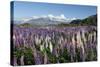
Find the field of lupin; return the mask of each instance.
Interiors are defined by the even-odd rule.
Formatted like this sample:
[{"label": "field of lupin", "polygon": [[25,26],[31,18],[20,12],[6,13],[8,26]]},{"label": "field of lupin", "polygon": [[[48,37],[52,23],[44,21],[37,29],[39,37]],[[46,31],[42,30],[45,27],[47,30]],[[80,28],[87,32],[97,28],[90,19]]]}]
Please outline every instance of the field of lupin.
[{"label": "field of lupin", "polygon": [[12,34],[13,40],[13,60],[11,61],[13,65],[31,65],[48,64],[62,63],[77,62],[92,61],[96,61],[97,59],[97,27],[95,26],[85,26],[69,27],[43,27],[31,28],[33,27],[28,28],[22,27],[18,27],[14,26],[13,31],[13,36]]}]

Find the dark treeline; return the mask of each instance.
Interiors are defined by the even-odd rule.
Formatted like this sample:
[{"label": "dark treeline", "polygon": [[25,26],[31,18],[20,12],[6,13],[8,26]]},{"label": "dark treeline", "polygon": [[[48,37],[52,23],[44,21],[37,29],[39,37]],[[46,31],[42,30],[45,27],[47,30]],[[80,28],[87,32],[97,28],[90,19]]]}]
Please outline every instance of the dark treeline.
[{"label": "dark treeline", "polygon": [[69,24],[73,24],[76,25],[74,24],[81,25],[90,25],[97,26],[97,14],[95,15],[93,15],[81,20],[81,19],[74,20]]}]

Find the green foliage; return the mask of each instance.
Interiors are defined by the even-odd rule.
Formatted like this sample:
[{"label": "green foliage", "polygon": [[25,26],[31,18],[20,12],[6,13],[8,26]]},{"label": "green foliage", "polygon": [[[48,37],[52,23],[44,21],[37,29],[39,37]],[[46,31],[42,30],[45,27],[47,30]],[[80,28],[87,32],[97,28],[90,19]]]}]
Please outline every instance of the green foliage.
[{"label": "green foliage", "polygon": [[71,59],[69,58],[71,58],[66,48],[64,48],[64,50],[62,54],[60,54],[59,59],[59,61],[60,63],[71,62]]},{"label": "green foliage", "polygon": [[80,49],[78,48],[76,48],[76,58],[79,63],[81,60],[80,53]]},{"label": "green foliage", "polygon": [[86,60],[87,61],[92,61],[92,60],[96,61],[97,59],[97,51],[96,50],[88,49]]},{"label": "green foliage", "polygon": [[23,48],[15,48],[13,54],[14,52],[14,55],[18,58],[20,58],[23,54],[24,56],[24,53]]},{"label": "green foliage", "polygon": [[[25,65],[32,65],[32,64],[35,64],[32,51],[30,48],[24,47],[23,48],[15,48],[15,50],[14,50],[14,55],[17,57],[18,60],[21,58],[22,55],[24,55],[24,63],[25,63]],[[18,62],[18,63],[20,63]],[[20,64],[19,65],[20,65]]]},{"label": "green foliage", "polygon": [[50,53],[47,53],[48,59],[50,63],[57,63],[57,57],[54,55]]},{"label": "green foliage", "polygon": [[24,23],[16,26],[23,27],[34,27],[30,24],[28,23]]},{"label": "green foliage", "polygon": [[25,59],[24,60],[26,65],[30,65],[35,64],[32,51],[30,48],[25,48],[25,52],[24,53]]},{"label": "green foliage", "polygon": [[80,24],[91,25],[97,26],[97,15],[92,15],[94,16],[91,16],[82,20]]},{"label": "green foliage", "polygon": [[79,19],[74,20],[70,23],[73,27],[73,23],[75,25],[82,25],[80,26],[89,25],[97,26],[97,15],[94,15],[90,16],[86,18],[81,20]]},{"label": "green foliage", "polygon": [[70,25],[71,24],[77,24],[81,23],[82,20],[78,19],[71,21]]}]

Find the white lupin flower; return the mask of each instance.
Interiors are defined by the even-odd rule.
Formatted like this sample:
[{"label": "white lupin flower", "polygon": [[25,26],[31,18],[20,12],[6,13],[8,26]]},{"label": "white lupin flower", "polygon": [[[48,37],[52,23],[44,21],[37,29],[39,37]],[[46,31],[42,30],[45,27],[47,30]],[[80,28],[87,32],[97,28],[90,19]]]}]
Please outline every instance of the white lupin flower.
[{"label": "white lupin flower", "polygon": [[41,43],[41,39],[40,39],[37,37],[35,37],[35,39],[36,45],[37,45]]},{"label": "white lupin flower", "polygon": [[52,35],[53,39],[55,35],[53,31],[53,37]]},{"label": "white lupin flower", "polygon": [[48,40],[48,39],[46,35],[45,42],[49,41]]},{"label": "white lupin flower", "polygon": [[80,32],[78,32],[77,35],[77,42],[78,40],[77,44],[78,42],[78,47],[82,49],[83,61],[85,57],[84,55],[85,51],[84,49],[83,42],[82,43]]},{"label": "white lupin flower", "polygon": [[35,37],[35,43],[38,44],[38,37]]},{"label": "white lupin flower", "polygon": [[61,35],[61,41],[64,41],[64,39]]},{"label": "white lupin flower", "polygon": [[88,37],[89,40],[92,41],[92,34],[90,33]]},{"label": "white lupin flower", "polygon": [[43,36],[41,36],[40,39],[43,40]]},{"label": "white lupin flower", "polygon": [[22,55],[20,59],[21,65],[24,65],[24,55]]},{"label": "white lupin flower", "polygon": [[91,40],[92,42],[92,33],[90,34]]},{"label": "white lupin flower", "polygon": [[41,39],[38,39],[38,44],[42,43],[41,42]]},{"label": "white lupin flower", "polygon": [[46,38],[47,42],[48,41],[52,38],[47,35]]},{"label": "white lupin flower", "polygon": [[46,45],[46,49],[48,47],[48,43],[49,42],[45,41]]},{"label": "white lupin flower", "polygon": [[46,48],[48,47],[48,40],[46,36],[45,40]]},{"label": "white lupin flower", "polygon": [[61,36],[59,40],[59,43],[62,50],[64,45],[64,43],[63,45],[64,41],[64,40],[62,36]]},{"label": "white lupin flower", "polygon": [[[77,44],[79,44],[79,41],[80,41],[80,35],[78,31],[77,34],[76,38],[77,38]],[[79,45],[78,46],[79,46]]]},{"label": "white lupin flower", "polygon": [[93,33],[94,37],[94,43],[96,40],[96,32]]},{"label": "white lupin flower", "polygon": [[75,40],[73,35],[72,40],[72,44],[75,45]]},{"label": "white lupin flower", "polygon": [[14,34],[13,37],[14,41],[16,38]]},{"label": "white lupin flower", "polygon": [[83,41],[82,43],[80,32],[78,32],[77,35],[77,42],[79,47],[82,47],[83,45]]},{"label": "white lupin flower", "polygon": [[49,42],[50,53],[51,51],[51,54],[53,50],[53,46],[51,42]]},{"label": "white lupin flower", "polygon": [[61,39],[59,39],[59,44],[61,44]]},{"label": "white lupin flower", "polygon": [[87,40],[86,39],[84,29],[82,32],[82,37],[85,43]]},{"label": "white lupin flower", "polygon": [[40,50],[43,51],[44,47],[43,45],[40,45]]}]

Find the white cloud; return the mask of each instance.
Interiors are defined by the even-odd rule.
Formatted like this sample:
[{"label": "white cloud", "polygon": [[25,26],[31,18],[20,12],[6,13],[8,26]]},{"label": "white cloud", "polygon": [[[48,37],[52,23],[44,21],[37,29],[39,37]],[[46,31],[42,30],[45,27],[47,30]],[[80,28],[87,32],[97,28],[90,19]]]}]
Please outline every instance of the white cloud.
[{"label": "white cloud", "polygon": [[66,19],[66,18],[63,13],[62,15],[61,13],[60,17],[64,19]]},{"label": "white cloud", "polygon": [[22,23],[26,22],[32,19],[33,18],[23,18],[20,20],[24,21]]},{"label": "white cloud", "polygon": [[47,15],[37,16],[33,16],[34,19],[41,18],[41,17],[46,18],[46,17],[53,18],[62,19],[66,19],[65,15],[63,14],[62,14],[58,16],[54,16],[53,14],[49,14]]},{"label": "white cloud", "polygon": [[50,20],[57,21],[62,21],[66,22],[71,21],[77,19],[75,18],[66,18],[64,14],[61,14],[57,16],[54,16],[53,14],[49,14],[47,15],[35,16],[34,16],[30,18],[26,18],[22,19],[24,22],[28,21],[32,19],[45,18],[49,18]]},{"label": "white cloud", "polygon": [[38,16],[34,16],[31,18],[36,19],[41,18]]},{"label": "white cloud", "polygon": [[50,14],[47,16],[51,19],[49,20],[53,20],[53,19],[55,16],[51,14]]},{"label": "white cloud", "polygon": [[54,18],[54,15],[50,14],[49,13],[48,17]]},{"label": "white cloud", "polygon": [[72,20],[76,20],[78,18],[73,17],[75,18],[70,19]]}]

